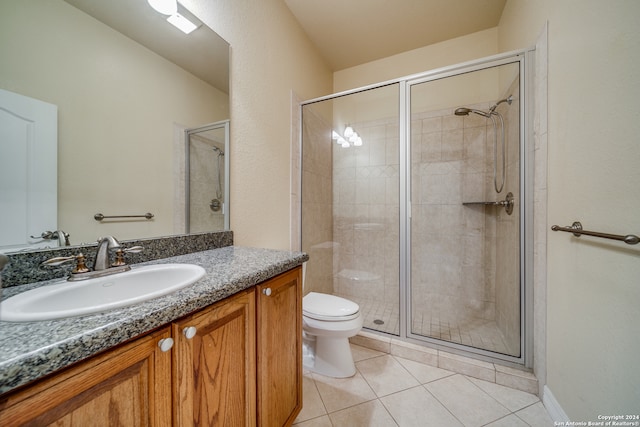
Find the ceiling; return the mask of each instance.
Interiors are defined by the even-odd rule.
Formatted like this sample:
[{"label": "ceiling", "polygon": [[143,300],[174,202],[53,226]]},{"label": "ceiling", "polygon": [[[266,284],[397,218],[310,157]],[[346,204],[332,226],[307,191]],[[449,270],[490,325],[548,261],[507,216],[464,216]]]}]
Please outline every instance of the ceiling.
[{"label": "ceiling", "polygon": [[145,0],[64,0],[68,3],[174,63],[225,93],[229,93],[229,46],[226,41],[196,18],[180,5],[178,11],[195,23],[201,24],[199,28],[187,35],[165,21],[165,17],[154,11]]},{"label": "ceiling", "polygon": [[414,49],[498,26],[506,0],[284,0],[286,4],[312,41],[317,47],[334,72],[340,70]]},{"label": "ceiling", "polygon": [[[283,0],[334,72],[340,70],[414,49],[498,26],[506,0]],[[107,1],[89,0],[64,0],[180,66],[228,94],[228,62],[229,48],[226,42],[204,24],[187,36],[166,22],[163,17],[151,9],[144,0],[111,0]],[[201,23],[179,4],[179,11],[196,22]]]}]

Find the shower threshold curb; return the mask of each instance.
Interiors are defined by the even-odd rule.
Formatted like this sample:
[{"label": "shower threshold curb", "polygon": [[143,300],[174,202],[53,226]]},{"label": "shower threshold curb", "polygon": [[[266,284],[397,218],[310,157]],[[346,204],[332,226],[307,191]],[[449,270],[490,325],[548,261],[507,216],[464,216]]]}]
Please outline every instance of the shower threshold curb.
[{"label": "shower threshold curb", "polygon": [[358,335],[349,339],[351,343],[374,350],[422,363],[428,365],[508,387],[529,393],[539,395],[539,388],[538,381],[533,373],[526,371],[489,362],[479,360],[402,341],[398,339],[361,331]]}]

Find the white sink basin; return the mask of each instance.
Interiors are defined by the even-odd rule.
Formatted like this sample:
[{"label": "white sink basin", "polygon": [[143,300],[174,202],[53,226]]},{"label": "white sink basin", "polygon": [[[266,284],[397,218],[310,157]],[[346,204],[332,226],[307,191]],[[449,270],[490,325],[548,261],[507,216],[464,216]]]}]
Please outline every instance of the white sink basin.
[{"label": "white sink basin", "polygon": [[33,321],[63,318],[99,312],[130,305],[168,294],[194,283],[205,275],[205,270],[200,266],[188,264],[161,264],[133,268],[129,271],[105,277],[90,279],[79,282],[62,282],[30,290],[11,297],[0,303],[0,320],[17,322],[24,321]]}]

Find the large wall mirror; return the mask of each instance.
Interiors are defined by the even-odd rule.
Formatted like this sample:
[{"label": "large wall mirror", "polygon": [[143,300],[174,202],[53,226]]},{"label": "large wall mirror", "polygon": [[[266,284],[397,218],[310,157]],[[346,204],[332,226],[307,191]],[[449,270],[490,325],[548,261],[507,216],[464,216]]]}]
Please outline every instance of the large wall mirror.
[{"label": "large wall mirror", "polygon": [[[49,152],[36,146],[8,147],[4,132],[0,146],[1,161],[12,166],[0,173],[0,189],[5,200],[0,200],[0,233],[9,234],[25,225],[13,223],[7,212],[20,186],[29,185],[34,176],[48,168],[30,160],[32,154],[41,164],[53,163],[54,177],[47,180],[54,193],[55,210],[47,218],[56,217],[45,226],[28,229],[29,245],[6,245],[1,251],[23,250],[31,244],[57,248],[58,240],[40,240],[41,232],[61,230],[69,234],[71,246],[94,241],[100,236],[113,235],[123,240],[189,233],[188,194],[185,166],[188,156],[187,131],[229,120],[229,44],[180,5],[178,12],[195,22],[200,27],[187,35],[171,25],[144,0],[1,0],[0,5],[0,95],[21,97],[51,107],[57,124],[55,149]],[[208,203],[228,200],[228,194],[220,195],[220,188],[228,188],[228,181],[221,178],[204,187],[202,198]],[[0,104],[0,128],[9,129],[17,121],[27,129],[31,124],[29,117],[12,113]],[[197,231],[218,231],[228,227],[228,219],[220,221],[220,210],[211,209],[210,226],[200,224]],[[228,152],[219,142],[225,138],[216,137],[209,150],[205,151],[212,168],[225,165],[213,148]],[[50,197],[36,191],[26,204],[37,207]],[[98,212],[108,217],[152,214],[153,218],[107,218],[99,221],[94,218]],[[24,217],[39,215],[25,211]]]}]

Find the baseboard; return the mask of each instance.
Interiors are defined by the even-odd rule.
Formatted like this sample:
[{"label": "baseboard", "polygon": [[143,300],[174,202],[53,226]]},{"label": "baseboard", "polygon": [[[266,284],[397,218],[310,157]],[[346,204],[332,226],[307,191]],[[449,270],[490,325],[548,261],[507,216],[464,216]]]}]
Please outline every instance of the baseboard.
[{"label": "baseboard", "polygon": [[543,391],[542,401],[550,416],[555,422],[567,422],[571,420],[569,418],[562,408],[559,403],[555,398],[550,389],[545,385]]}]

